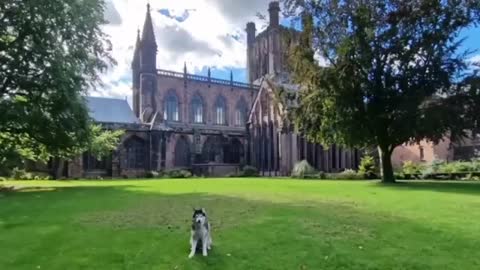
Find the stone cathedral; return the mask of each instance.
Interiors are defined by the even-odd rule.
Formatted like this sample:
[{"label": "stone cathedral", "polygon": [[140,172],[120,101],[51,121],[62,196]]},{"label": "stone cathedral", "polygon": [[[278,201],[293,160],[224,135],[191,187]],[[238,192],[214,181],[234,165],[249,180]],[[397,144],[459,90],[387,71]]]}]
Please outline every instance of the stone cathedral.
[{"label": "stone cathedral", "polygon": [[[360,154],[355,150],[343,149],[334,145],[327,148],[309,142],[300,134],[295,133],[292,125],[287,116],[289,110],[296,106],[295,95],[299,88],[289,83],[285,60],[286,43],[284,37],[290,30],[279,23],[280,6],[276,1],[269,3],[269,26],[262,32],[257,34],[255,23],[246,24],[248,83],[234,81],[233,76],[228,80],[212,78],[209,70],[207,76],[191,75],[185,67],[183,72],[164,70],[157,63],[157,45],[149,6],[142,32],[138,32],[132,65],[132,91],[133,111],[125,100],[88,97],[87,102],[91,116],[95,121],[110,129],[125,129],[126,133],[119,148],[109,158],[99,161],[88,153],[68,164],[66,174],[70,177],[104,176],[111,177],[142,177],[149,171],[160,171],[180,168],[189,170],[198,175],[220,176],[238,172],[245,164],[257,167],[262,175],[288,175],[296,162],[307,159],[311,165],[324,172],[341,171],[347,168],[357,168]],[[289,98],[278,98],[280,91],[290,93]]]}]

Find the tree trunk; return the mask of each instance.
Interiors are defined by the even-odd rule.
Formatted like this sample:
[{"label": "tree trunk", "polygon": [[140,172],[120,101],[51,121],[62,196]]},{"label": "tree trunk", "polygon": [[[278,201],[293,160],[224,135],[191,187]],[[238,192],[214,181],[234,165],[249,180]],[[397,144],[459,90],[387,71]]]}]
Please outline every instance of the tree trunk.
[{"label": "tree trunk", "polygon": [[388,147],[380,147],[379,145],[378,149],[380,161],[380,165],[382,178],[382,182],[385,183],[395,183],[395,179],[393,171],[393,168],[391,160],[391,151],[389,151]]}]

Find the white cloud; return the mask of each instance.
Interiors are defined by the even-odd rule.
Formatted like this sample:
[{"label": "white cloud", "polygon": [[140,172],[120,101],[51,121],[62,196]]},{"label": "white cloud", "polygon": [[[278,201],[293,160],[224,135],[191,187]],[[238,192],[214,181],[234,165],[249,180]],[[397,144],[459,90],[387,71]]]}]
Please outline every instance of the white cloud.
[{"label": "white cloud", "polygon": [[475,63],[480,64],[480,54],[477,55],[472,57],[471,57],[468,62],[473,63]]},{"label": "white cloud", "polygon": [[[246,64],[245,56],[246,52],[244,28],[247,22],[256,21],[258,30],[266,23],[257,18],[257,12],[267,13],[269,0],[150,0],[151,12],[154,23],[156,38],[158,46],[157,63],[157,68],[183,71],[183,63],[187,61],[187,66],[190,72],[201,69],[206,66],[220,68],[244,68]],[[110,35],[113,46],[112,53],[118,64],[102,77],[105,85],[91,95],[108,96],[124,98],[126,95],[130,96],[131,66],[137,29],[143,27],[146,11],[147,0],[109,0],[107,4],[106,19],[113,23],[104,26],[105,32]],[[168,17],[159,10],[168,10]],[[174,17],[187,18],[178,20]]]}]

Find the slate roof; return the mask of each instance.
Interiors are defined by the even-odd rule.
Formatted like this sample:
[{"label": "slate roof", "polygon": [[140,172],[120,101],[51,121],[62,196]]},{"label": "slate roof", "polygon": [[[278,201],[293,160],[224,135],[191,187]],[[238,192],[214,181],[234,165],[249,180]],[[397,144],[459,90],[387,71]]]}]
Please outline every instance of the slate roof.
[{"label": "slate roof", "polygon": [[137,124],[141,123],[135,115],[129,105],[127,101],[122,99],[107,98],[101,97],[86,97],[86,102],[89,112],[90,116],[95,122],[104,123],[114,123],[133,124]]}]

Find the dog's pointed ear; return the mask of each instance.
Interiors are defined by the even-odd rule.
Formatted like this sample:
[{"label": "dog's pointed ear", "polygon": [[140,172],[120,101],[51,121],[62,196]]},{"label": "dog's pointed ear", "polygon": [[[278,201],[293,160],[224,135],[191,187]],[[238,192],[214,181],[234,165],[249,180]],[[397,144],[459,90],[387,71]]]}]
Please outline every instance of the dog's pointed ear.
[{"label": "dog's pointed ear", "polygon": [[205,215],[206,213],[205,208],[201,208],[201,210]]}]

